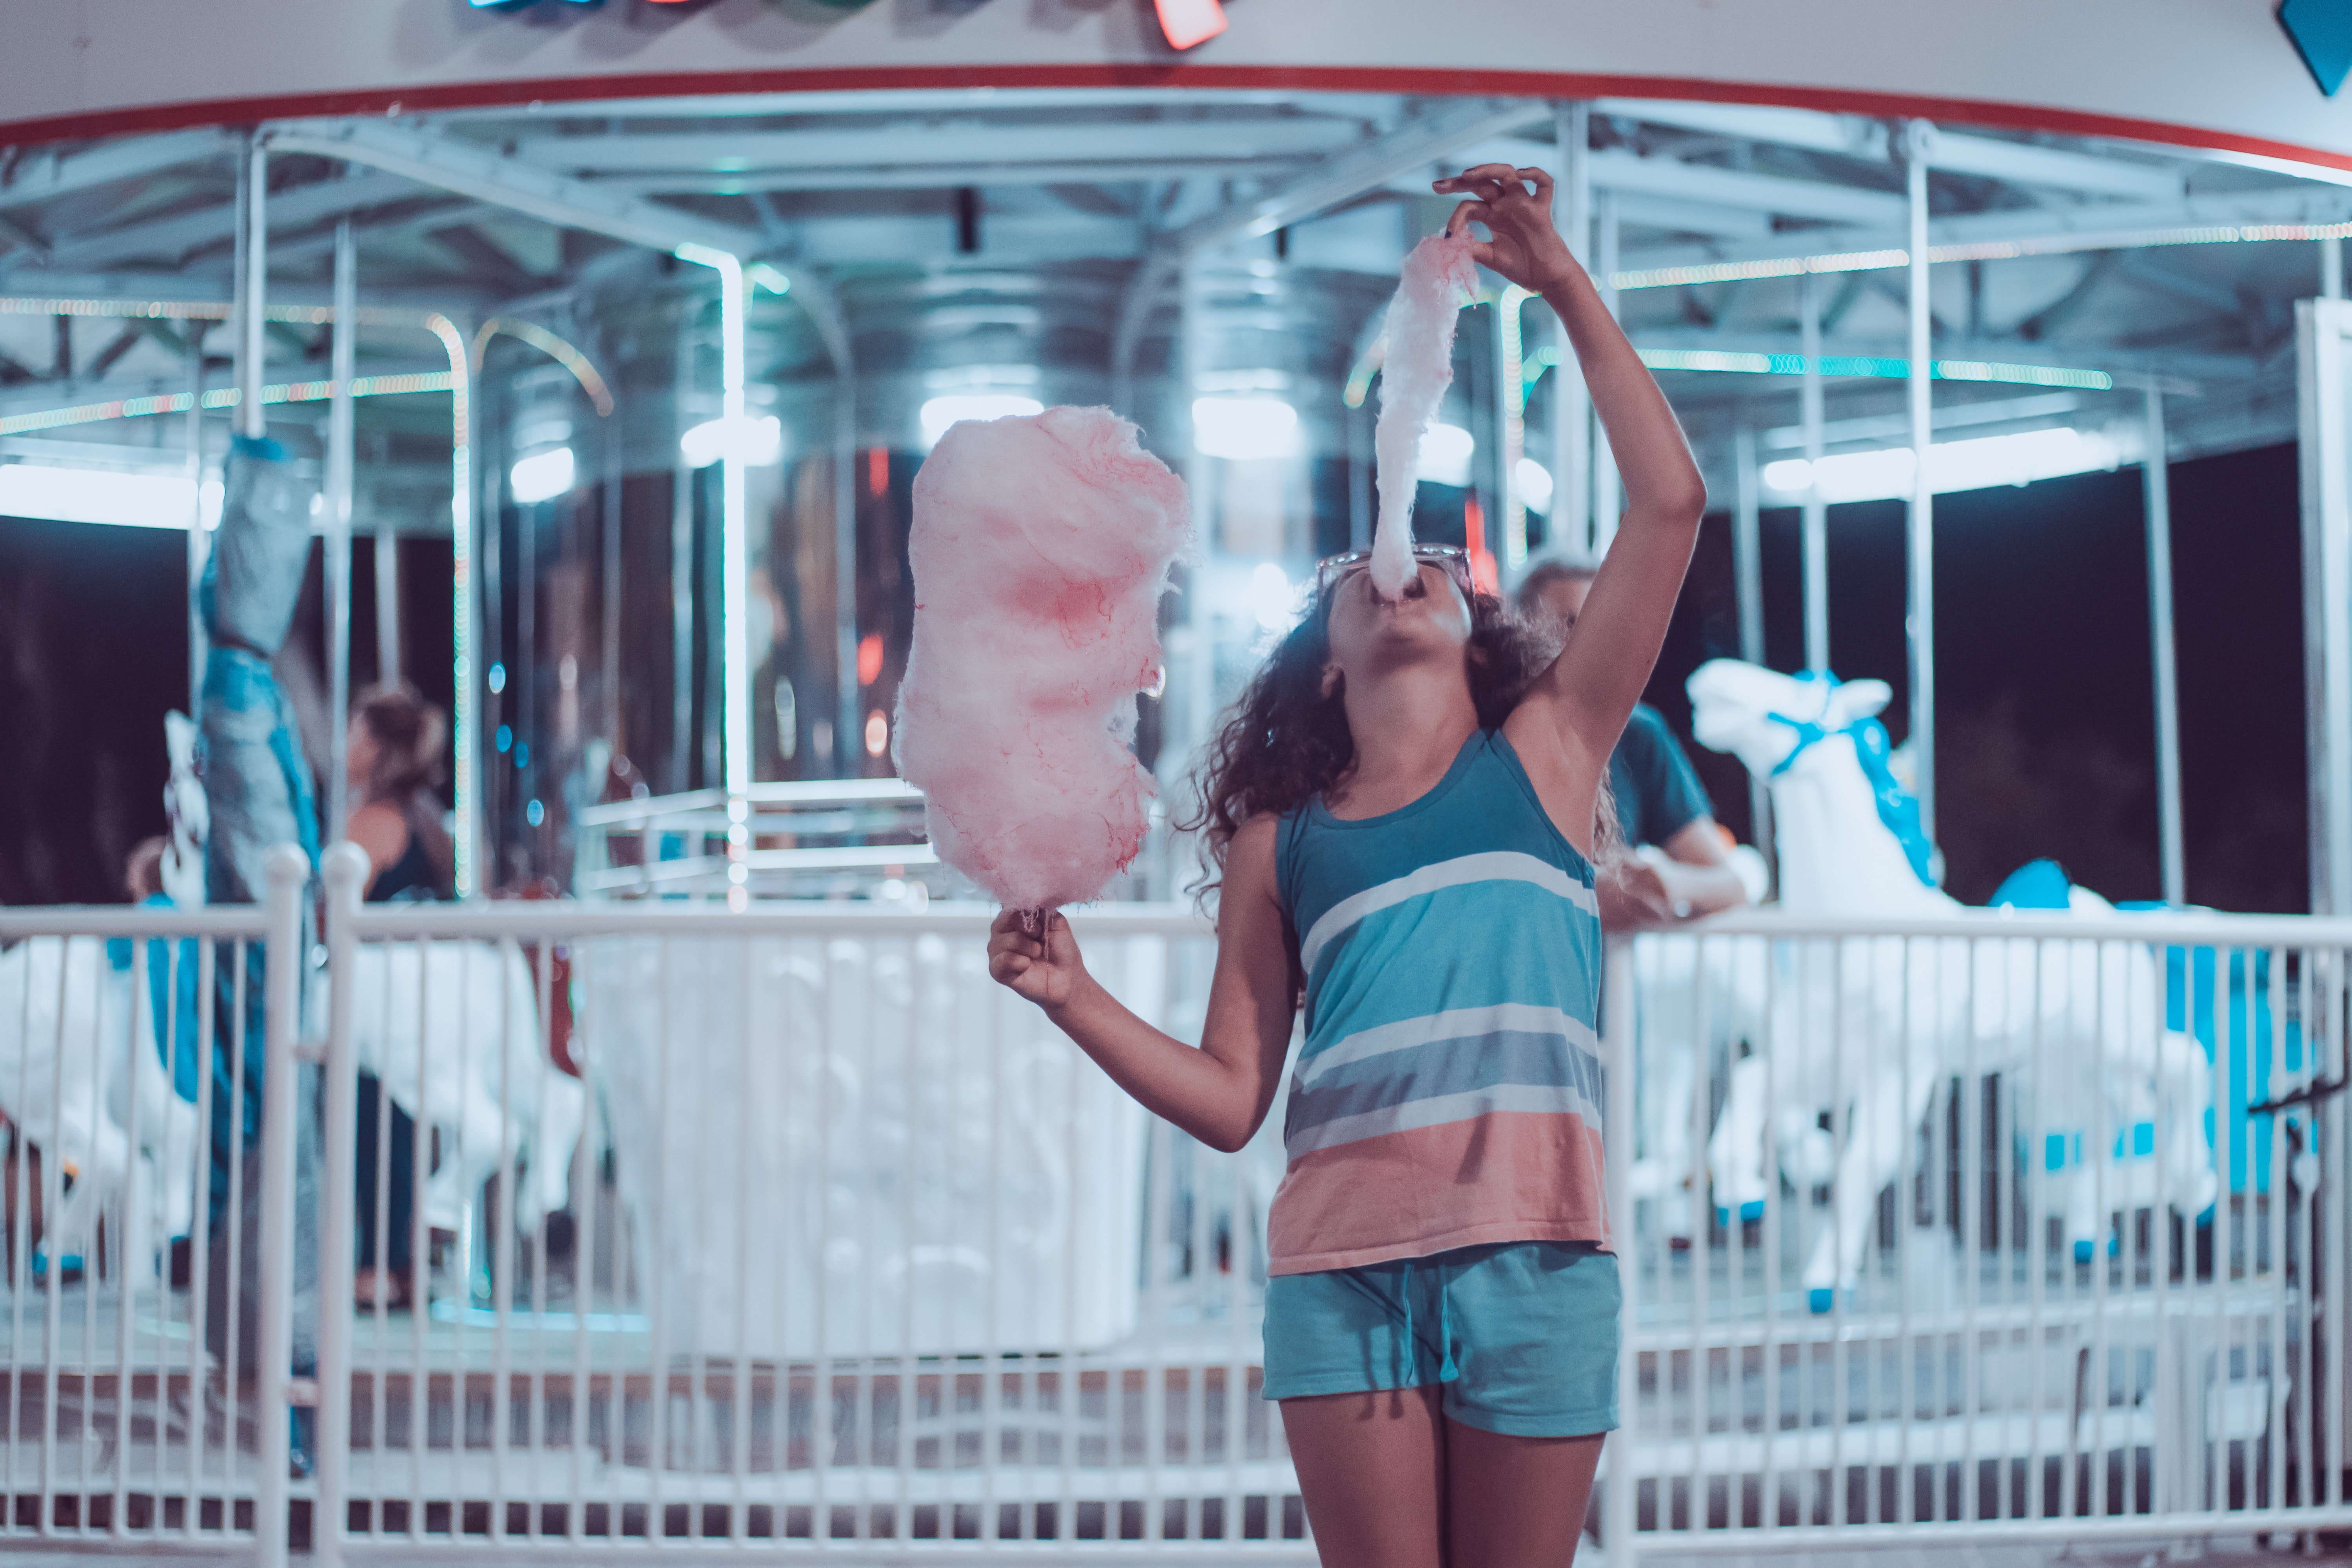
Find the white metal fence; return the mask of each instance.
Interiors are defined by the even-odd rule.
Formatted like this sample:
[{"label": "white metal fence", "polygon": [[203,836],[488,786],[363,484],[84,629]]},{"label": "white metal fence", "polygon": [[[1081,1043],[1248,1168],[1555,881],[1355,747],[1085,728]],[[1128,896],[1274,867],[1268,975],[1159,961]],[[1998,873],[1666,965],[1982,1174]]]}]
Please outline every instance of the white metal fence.
[{"label": "white metal fence", "polygon": [[[163,1545],[282,1558],[287,1547],[294,1070],[262,1072],[263,1062],[291,1062],[299,953],[301,855],[280,850],[268,909],[0,909],[0,1108],[9,1121],[0,1187],[5,1275],[0,1314],[0,1535],[118,1544],[142,1555]],[[271,1130],[258,1148],[231,1137],[216,1171],[208,1130],[215,1117]]]},{"label": "white metal fence", "polygon": [[[302,1035],[326,1045],[317,1239],[294,1249],[297,1074],[275,1074],[265,1205],[207,1204],[210,1095],[242,1102],[246,1020],[272,986],[270,1061],[293,1059],[299,909],[215,910],[0,911],[0,1097],[10,1118],[0,1533],[320,1557],[681,1547],[865,1560],[982,1549],[1011,1558],[1312,1556],[1276,1411],[1258,1397],[1263,1215],[1280,1172],[1279,1118],[1240,1156],[1215,1155],[1148,1121],[1034,1011],[986,980],[981,910],[855,904],[361,906],[337,883]],[[1612,950],[1612,1180],[1628,1302],[1623,1432],[1612,1442],[1594,1521],[1612,1557],[1902,1535],[1929,1525],[1979,1537],[2232,1534],[2352,1523],[2344,1485],[2342,1110],[2324,1090],[2344,1078],[2347,922],[2167,916],[1969,918],[1901,931],[1754,916]],[[1199,1028],[1213,949],[1186,910],[1128,905],[1079,917],[1090,963],[1137,1009],[1183,1037]],[[414,1255],[414,1306],[318,1312],[316,1387],[287,1373],[308,1334],[292,1264],[315,1256],[320,1301],[351,1302],[360,1231],[388,1251],[396,1219]],[[268,1321],[226,1343],[226,1287],[273,1235]],[[371,1131],[375,1181],[360,1213],[354,1153]],[[383,1083],[368,1129],[352,1113],[359,1074]],[[417,1170],[413,1213],[394,1206],[401,1149]]]},{"label": "white metal fence", "polygon": [[[345,1522],[344,1548],[712,1545],[895,1556],[967,1542],[1067,1557],[1133,1552],[1312,1558],[1276,1412],[1258,1397],[1261,1215],[1281,1165],[1274,1132],[1241,1157],[1216,1156],[1150,1121],[1035,1011],[986,977],[983,910],[887,911],[866,903],[436,906],[362,906],[330,891],[331,995],[325,1300],[350,1300],[332,1260],[352,1256],[342,1119],[360,1068],[402,1081],[456,1079],[472,1105],[448,1107],[437,1163],[466,1172],[425,1310],[362,1310],[349,1332],[322,1335],[319,1517]],[[1189,911],[1128,906],[1078,917],[1091,967],[1139,1012],[1181,1035],[1198,1032],[1213,949]],[[409,1222],[416,1258],[433,1249],[426,1205]],[[558,1101],[584,1085],[586,1117],[564,1118]],[[434,1163],[423,1123],[411,1132],[418,1169]],[[582,1083],[545,1064],[576,1060]]]},{"label": "white metal fence", "polygon": [[1910,1536],[1927,1524],[1992,1540],[2295,1531],[2352,1521],[2345,1491],[2344,1109],[2347,921],[2171,915],[1978,915],[1907,927],[1789,920],[1761,913],[1617,949],[1611,992],[1612,1050],[1643,1070],[1612,1079],[1612,1109],[1638,1135],[1616,1142],[1630,1335],[1605,1515],[1633,1521],[1612,1555]]}]

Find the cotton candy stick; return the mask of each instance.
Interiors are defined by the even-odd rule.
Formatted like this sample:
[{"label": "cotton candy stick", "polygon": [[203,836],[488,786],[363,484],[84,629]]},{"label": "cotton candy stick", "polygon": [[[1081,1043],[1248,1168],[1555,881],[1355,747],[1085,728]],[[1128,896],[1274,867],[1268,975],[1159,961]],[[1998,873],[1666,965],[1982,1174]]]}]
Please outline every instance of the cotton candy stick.
[{"label": "cotton candy stick", "polygon": [[1375,444],[1379,508],[1370,566],[1373,584],[1385,595],[1396,596],[1412,576],[1412,515],[1418,480],[1420,443],[1433,421],[1453,378],[1452,355],[1459,309],[1476,293],[1476,272],[1466,226],[1463,235],[1426,237],[1405,257],[1398,287],[1388,308]]},{"label": "cotton candy stick", "polygon": [[916,601],[912,643],[894,731],[900,775],[925,791],[929,835],[940,858],[1010,909],[1034,912],[1093,900],[1136,856],[1145,835],[1154,783],[1130,752],[1138,692],[1153,685],[1161,661],[1157,615],[1171,565],[1192,550],[1192,510],[1182,481],[1138,444],[1136,427],[1103,408],[1055,407],[1038,415],[953,425],[916,476],[909,547]]}]

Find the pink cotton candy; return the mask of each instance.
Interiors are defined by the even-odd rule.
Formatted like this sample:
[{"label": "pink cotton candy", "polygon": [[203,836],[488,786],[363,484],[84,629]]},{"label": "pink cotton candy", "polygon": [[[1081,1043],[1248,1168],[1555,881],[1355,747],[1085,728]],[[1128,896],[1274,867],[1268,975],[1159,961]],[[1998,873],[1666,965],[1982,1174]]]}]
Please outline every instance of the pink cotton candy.
[{"label": "pink cotton candy", "polygon": [[1418,480],[1420,442],[1433,421],[1453,378],[1452,353],[1459,309],[1476,294],[1477,278],[1467,226],[1462,235],[1426,237],[1404,258],[1400,283],[1386,313],[1386,350],[1381,374],[1381,405],[1375,437],[1379,510],[1370,564],[1373,584],[1384,595],[1396,596],[1412,576],[1412,514]]},{"label": "pink cotton candy", "polygon": [[1034,415],[951,426],[917,474],[909,548],[916,595],[913,638],[895,727],[899,773],[925,792],[930,838],[941,858],[1010,909],[1045,909],[1092,900],[1134,858],[1144,838],[1154,782],[1130,752],[1138,692],[1153,685],[1161,661],[1157,614],[1171,564],[1192,547],[1191,508],[1183,482],[1138,444],[1136,427],[1106,409],[1060,406]]}]

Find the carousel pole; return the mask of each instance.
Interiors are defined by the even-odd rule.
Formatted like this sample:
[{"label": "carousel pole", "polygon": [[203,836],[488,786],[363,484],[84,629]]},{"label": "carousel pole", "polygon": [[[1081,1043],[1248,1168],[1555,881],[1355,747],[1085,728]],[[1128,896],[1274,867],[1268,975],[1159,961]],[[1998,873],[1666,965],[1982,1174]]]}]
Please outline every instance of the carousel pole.
[{"label": "carousel pole", "polygon": [[[1603,429],[1593,434],[1591,447],[1592,509],[1591,520],[1591,559],[1597,561],[1603,557],[1618,529],[1622,509],[1622,489],[1617,467]],[[1615,191],[1603,190],[1597,204],[1594,279],[1601,298],[1612,318],[1619,313],[1618,293],[1612,280],[1619,260],[1620,219]]]},{"label": "carousel pole", "polygon": [[334,257],[330,402],[325,458],[326,576],[329,603],[327,649],[330,675],[330,770],[326,841],[332,843],[343,838],[349,806],[346,760],[350,680],[352,535],[355,428],[352,386],[355,363],[356,273],[355,247],[351,222],[347,217],[337,224]]},{"label": "carousel pole", "polygon": [[483,895],[492,879],[482,863],[486,842],[482,801],[481,721],[486,678],[480,540],[477,536],[474,461],[477,447],[477,402],[467,339],[453,321],[439,317],[436,331],[442,337],[454,379],[452,448],[452,611],[457,635],[453,660],[453,781],[455,802],[455,889],[458,898],[470,900]]},{"label": "carousel pole", "polygon": [[695,347],[695,326],[699,305],[686,310],[677,331],[673,403],[675,436],[670,446],[673,468],[670,568],[672,687],[669,792],[685,793],[688,787],[691,752],[693,613],[698,574],[693,547],[696,472],[687,462],[678,441],[687,428],[687,411]]},{"label": "carousel pole", "polygon": [[722,413],[730,435],[722,454],[722,539],[721,587],[723,676],[722,757],[729,823],[727,856],[730,905],[740,909],[747,903],[751,836],[748,795],[752,775],[748,587],[749,547],[745,462],[746,382],[749,289],[740,258],[724,255],[716,262],[721,289]]},{"label": "carousel pole", "polygon": [[[620,663],[624,498],[625,428],[618,420],[606,420],[602,433],[604,480],[602,489],[601,655],[604,728],[614,755],[624,754]],[[592,787],[602,789],[604,780],[590,780]]]},{"label": "carousel pole", "polygon": [[719,285],[721,373],[721,473],[719,650],[721,664],[721,773],[728,813],[727,855],[730,907],[746,908],[751,840],[748,793],[752,777],[751,684],[748,631],[749,533],[746,483],[748,323],[751,284],[740,256],[688,243],[676,247],[679,258],[713,268]]},{"label": "carousel pole", "polygon": [[[1177,416],[1186,426],[1183,468],[1196,538],[1210,542],[1221,518],[1194,427],[1193,411],[1206,363],[1210,323],[1204,259],[1196,252],[1184,258],[1179,276],[1179,310],[1171,354],[1178,374]],[[1196,746],[1215,733],[1213,628],[1203,586],[1204,563],[1192,566],[1182,605],[1186,621],[1182,706],[1186,726]]]},{"label": "carousel pole", "polygon": [[[1754,433],[1743,424],[1734,431],[1735,496],[1732,538],[1740,657],[1748,663],[1762,666],[1765,657],[1764,621],[1760,561],[1760,506]],[[1771,826],[1769,791],[1765,780],[1749,773],[1752,842],[1771,867],[1778,861]]]},{"label": "carousel pole", "polygon": [[205,522],[203,494],[204,467],[204,396],[205,389],[205,347],[207,327],[203,321],[191,321],[186,325],[189,384],[189,400],[185,430],[186,468],[191,489],[191,511],[186,548],[189,598],[189,686],[187,712],[192,720],[198,714],[206,656],[206,641],[202,618],[194,610],[194,595],[208,560],[211,540]]},{"label": "carousel pole", "polygon": [[835,560],[835,617],[837,711],[831,759],[836,777],[856,775],[861,738],[857,659],[858,516],[856,456],[858,432],[856,373],[845,331],[835,371],[841,386],[835,396],[831,475],[834,488]]},{"label": "carousel pole", "polygon": [[1496,299],[1494,314],[1496,336],[1495,421],[1498,434],[1496,481],[1502,521],[1499,563],[1504,583],[1514,581],[1527,556],[1527,507],[1517,472],[1525,447],[1522,305],[1530,293],[1515,284],[1507,286]]},{"label": "carousel pole", "polygon": [[266,346],[267,240],[267,149],[257,142],[249,151],[240,194],[245,216],[236,315],[240,331],[236,366],[237,395],[236,429],[238,435],[257,439],[266,434],[261,398]]},{"label": "carousel pole", "polygon": [[2185,904],[2185,869],[2168,487],[2168,450],[2161,391],[2151,384],[2146,392],[2144,486],[2158,765],[2160,859],[2164,902],[2176,908]]},{"label": "carousel pole", "polygon": [[1912,121],[1904,133],[1908,206],[1908,325],[1907,386],[1911,447],[1915,458],[1907,530],[1908,574],[1909,731],[1922,831],[1931,844],[1935,838],[1935,670],[1933,581],[1931,325],[1927,239],[1929,195],[1927,172],[1935,129],[1927,121]]},{"label": "carousel pole", "polygon": [[[1549,546],[1581,556],[1590,551],[1591,512],[1591,416],[1589,393],[1562,326],[1556,331],[1557,360],[1551,395],[1554,479],[1552,510],[1546,532]],[[1555,121],[1560,167],[1555,185],[1554,220],[1580,265],[1591,256],[1590,107],[1581,101],[1556,105]]]},{"label": "carousel pole", "polygon": [[[1814,673],[1825,673],[1830,669],[1828,592],[1826,563],[1826,508],[1817,478],[1811,478],[1803,499],[1801,516],[1802,584],[1805,668]],[[1817,475],[1824,447],[1824,399],[1821,363],[1821,314],[1817,276],[1809,272],[1800,278],[1801,347],[1803,368],[1800,389],[1803,451],[1810,475]]]},{"label": "carousel pole", "polygon": [[379,515],[373,535],[374,594],[377,622],[377,683],[392,688],[402,684],[398,535],[388,520]]}]

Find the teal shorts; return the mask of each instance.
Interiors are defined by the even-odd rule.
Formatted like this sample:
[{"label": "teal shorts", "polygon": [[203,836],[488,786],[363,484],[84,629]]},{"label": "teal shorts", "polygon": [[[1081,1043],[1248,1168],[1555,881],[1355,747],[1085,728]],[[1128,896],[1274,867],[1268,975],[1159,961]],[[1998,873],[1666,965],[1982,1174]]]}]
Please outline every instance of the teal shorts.
[{"label": "teal shorts", "polygon": [[1547,1437],[1591,1435],[1618,1426],[1617,1378],[1622,1303],[1616,1258],[1589,1244],[1529,1241],[1473,1247],[1344,1269],[1275,1276],[1268,1282],[1265,1310],[1265,1396],[1270,1400],[1441,1384],[1444,1414],[1469,1426],[1507,1436]]}]

